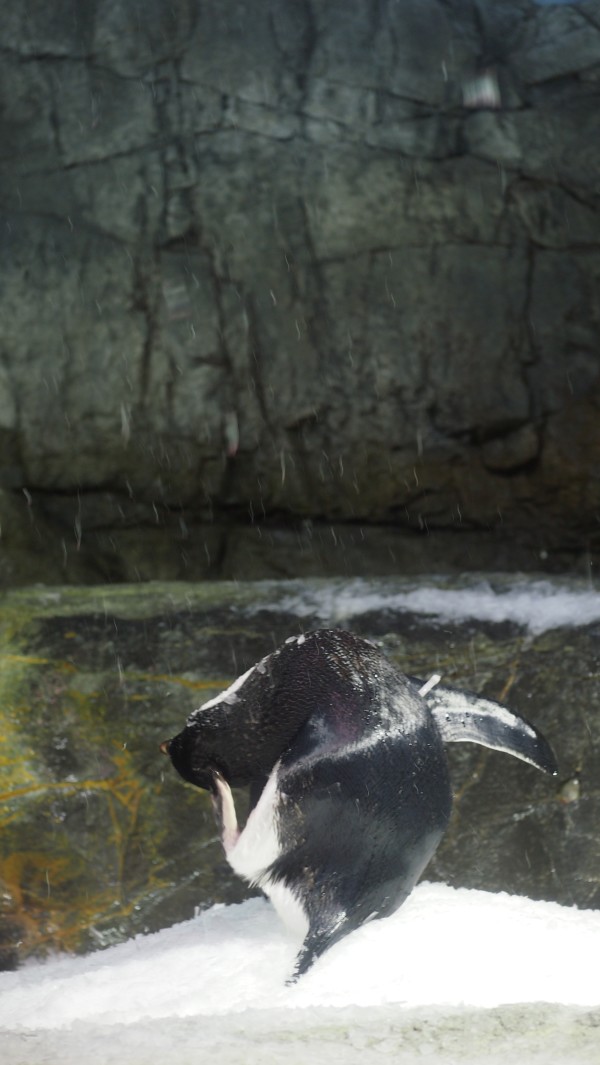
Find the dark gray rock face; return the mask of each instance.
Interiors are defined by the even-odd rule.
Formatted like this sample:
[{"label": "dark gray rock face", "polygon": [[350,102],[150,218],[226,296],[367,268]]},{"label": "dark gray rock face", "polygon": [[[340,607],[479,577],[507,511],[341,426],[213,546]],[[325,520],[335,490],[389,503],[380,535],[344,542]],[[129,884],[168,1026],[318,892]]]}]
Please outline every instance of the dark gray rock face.
[{"label": "dark gray rock face", "polygon": [[[593,546],[598,535],[600,280],[599,141],[600,2],[542,7],[526,0],[411,0],[362,3],[150,0],[141,7],[102,0],[44,5],[25,0],[4,14],[0,31],[0,487],[30,492],[36,514],[71,565],[82,544],[94,557],[113,548],[91,545],[91,535],[148,527],[173,541],[181,513],[188,528],[230,517],[247,521],[285,514],[336,521],[389,522],[411,529],[496,528],[536,538],[548,548]],[[201,574],[211,532],[188,546],[188,574]]]}]

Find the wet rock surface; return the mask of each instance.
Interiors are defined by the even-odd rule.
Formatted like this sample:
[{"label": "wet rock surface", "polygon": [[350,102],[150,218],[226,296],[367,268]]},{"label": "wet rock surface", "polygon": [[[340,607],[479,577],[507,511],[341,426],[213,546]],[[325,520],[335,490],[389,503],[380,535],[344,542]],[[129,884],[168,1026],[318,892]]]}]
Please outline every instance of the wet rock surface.
[{"label": "wet rock surface", "polygon": [[[327,581],[242,584],[151,584],[141,587],[34,590],[8,593],[0,610],[0,682],[2,831],[0,835],[1,918],[0,947],[4,967],[11,967],[29,955],[64,949],[82,952],[192,916],[195,908],[242,899],[247,892],[223,860],[208,796],[183,783],[158,752],[158,743],[179,730],[188,713],[217,692],[290,634],[333,623],[377,641],[403,670],[420,676],[440,672],[446,681],[505,701],[538,725],[554,746],[561,770],[554,780],[511,758],[466,743],[448,747],[456,802],[450,829],[425,876],[458,885],[513,892],[588,907],[600,907],[600,846],[596,829],[600,815],[600,731],[597,708],[600,692],[600,628],[598,622],[533,634],[514,622],[442,621],[373,601],[350,607],[347,583]],[[407,588],[398,580],[391,590]]]},{"label": "wet rock surface", "polygon": [[[0,97],[5,101],[0,158],[0,321],[0,485],[5,491],[3,527],[25,488],[50,567],[29,547],[32,580],[136,580],[156,559],[159,578],[184,579],[221,575],[230,524],[308,517],[327,522],[383,522],[412,531],[499,529],[510,543],[581,552],[598,546],[598,382],[600,238],[597,135],[600,10],[599,0],[548,6],[524,0],[365,2],[357,7],[328,2],[147,2],[141,21],[134,7],[92,0],[74,14],[70,4],[51,11],[27,0],[2,19]],[[2,583],[22,583],[26,573],[25,542],[3,543]]]},{"label": "wet rock surface", "polygon": [[[0,588],[26,586],[37,583],[79,585],[146,582],[152,580],[234,580],[289,579],[301,577],[371,577],[425,574],[456,574],[486,571],[521,572],[589,576],[600,563],[600,555],[592,538],[584,545],[552,546],[541,525],[518,537],[508,526],[486,531],[472,528],[406,529],[395,523],[332,522],[321,519],[293,520],[289,515],[260,521],[199,521],[188,510],[174,514],[158,508],[152,525],[140,514],[141,525],[121,515],[117,498],[111,494],[114,516],[92,528],[86,521],[87,509],[64,496],[48,511],[48,500],[35,495],[0,491]],[[119,526],[110,524],[118,512]]]}]

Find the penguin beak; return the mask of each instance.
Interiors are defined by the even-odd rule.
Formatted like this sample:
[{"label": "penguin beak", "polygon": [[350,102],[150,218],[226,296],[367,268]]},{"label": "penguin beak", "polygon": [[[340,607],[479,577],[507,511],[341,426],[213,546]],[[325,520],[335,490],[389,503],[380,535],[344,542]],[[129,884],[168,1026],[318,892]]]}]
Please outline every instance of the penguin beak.
[{"label": "penguin beak", "polygon": [[170,740],[165,740],[160,744],[159,749],[164,755],[168,756],[170,752],[170,748],[171,742]]}]

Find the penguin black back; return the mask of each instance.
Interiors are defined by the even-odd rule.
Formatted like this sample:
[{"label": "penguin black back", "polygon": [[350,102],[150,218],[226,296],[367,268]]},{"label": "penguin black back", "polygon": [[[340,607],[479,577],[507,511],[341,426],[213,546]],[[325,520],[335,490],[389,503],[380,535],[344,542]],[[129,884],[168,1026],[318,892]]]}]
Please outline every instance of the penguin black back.
[{"label": "penguin black back", "polygon": [[325,949],[369,919],[386,916],[395,910],[411,891],[442,838],[451,811],[451,793],[445,753],[436,731],[431,729],[428,714],[409,693],[402,691],[390,694],[399,718],[410,723],[404,732],[389,725],[383,727],[375,706],[371,705],[372,724],[359,740],[348,741],[346,729],[330,728],[320,713],[305,725],[292,748],[282,759],[277,777],[280,796],[286,796],[279,808],[280,856],[271,864],[265,890],[273,883],[280,883],[301,899],[309,926],[296,964],[295,976],[301,975]]}]

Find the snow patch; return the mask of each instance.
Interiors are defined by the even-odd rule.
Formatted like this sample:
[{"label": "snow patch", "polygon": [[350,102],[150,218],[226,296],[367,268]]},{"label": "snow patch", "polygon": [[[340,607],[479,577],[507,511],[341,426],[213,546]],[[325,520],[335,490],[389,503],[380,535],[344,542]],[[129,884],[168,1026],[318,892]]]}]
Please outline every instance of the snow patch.
[{"label": "snow patch", "polygon": [[357,579],[338,583],[329,581],[320,586],[317,582],[288,582],[289,591],[277,603],[277,607],[301,617],[313,616],[329,624],[342,625],[355,617],[374,611],[410,612],[443,621],[459,622],[469,619],[491,622],[512,622],[522,626],[534,634],[564,626],[580,626],[600,620],[600,595],[591,587],[577,587],[550,580],[521,580],[495,587],[487,580],[452,588],[441,586],[403,583],[391,581]]},{"label": "snow patch", "polygon": [[266,900],[253,899],[234,907],[215,906],[193,920],[86,957],[57,959],[0,975],[0,1029],[66,1029],[84,1020],[110,1029],[112,1025],[146,1019],[231,1015],[243,1010],[279,1010],[396,1004],[403,1009],[427,1005],[489,1008],[508,1003],[550,1002],[581,1006],[600,1006],[600,970],[589,962],[600,954],[600,911],[584,911],[524,898],[424,883],[418,886],[403,907],[389,918],[370,922],[335,946],[293,987],[284,986],[301,941],[285,929]]}]

